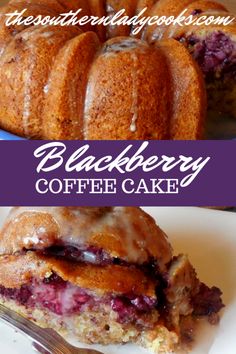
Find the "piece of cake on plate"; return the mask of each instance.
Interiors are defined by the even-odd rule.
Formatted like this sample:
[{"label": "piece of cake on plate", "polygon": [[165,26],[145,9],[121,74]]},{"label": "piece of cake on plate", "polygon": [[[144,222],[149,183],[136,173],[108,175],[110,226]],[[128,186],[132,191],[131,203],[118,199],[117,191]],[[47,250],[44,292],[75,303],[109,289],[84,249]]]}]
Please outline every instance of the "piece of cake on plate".
[{"label": "piece of cake on plate", "polygon": [[194,321],[200,316],[208,317],[210,321],[216,323],[218,319],[218,312],[223,306],[221,299],[221,292],[217,287],[209,288],[198,280],[195,270],[185,255],[173,256],[171,247],[166,236],[151,217],[139,208],[131,207],[107,207],[101,208],[71,207],[23,208],[12,208],[0,235],[0,303],[14,310],[43,327],[51,327],[63,335],[75,336],[79,341],[87,343],[111,344],[132,342],[144,347],[155,353],[169,353],[193,338]]}]

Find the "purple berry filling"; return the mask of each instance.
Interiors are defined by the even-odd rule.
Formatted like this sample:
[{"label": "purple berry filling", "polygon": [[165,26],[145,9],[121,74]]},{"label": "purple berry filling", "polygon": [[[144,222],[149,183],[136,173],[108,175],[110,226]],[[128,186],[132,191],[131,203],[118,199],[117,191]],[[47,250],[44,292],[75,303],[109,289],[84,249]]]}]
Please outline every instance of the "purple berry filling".
[{"label": "purple berry filling", "polygon": [[20,289],[14,289],[6,288],[2,286],[0,286],[0,295],[1,295],[5,298],[15,300],[20,304],[23,305],[27,305],[29,299],[32,295],[31,291],[28,286],[23,285]]},{"label": "purple berry filling", "polygon": [[147,275],[156,279],[157,283],[160,276],[157,263],[155,260],[151,259],[147,262],[143,264],[132,264],[122,259],[110,256],[107,252],[102,249],[97,248],[92,246],[86,247],[59,246],[55,246],[44,250],[43,254],[47,256],[59,257],[70,261],[89,264],[93,264],[99,266],[113,265],[117,265],[129,267],[134,267],[139,269]]},{"label": "purple berry filling", "polygon": [[197,316],[209,316],[213,314],[218,313],[224,306],[223,301],[222,303],[221,297],[222,293],[220,289],[216,287],[209,288],[209,287],[202,283],[201,283],[199,292],[197,296],[193,299],[194,314]]},{"label": "purple berry filling", "polygon": [[195,9],[192,13],[191,15],[195,16],[202,13],[203,11],[200,9]]},{"label": "purple berry filling", "polygon": [[141,296],[129,295],[125,297],[114,297],[111,301],[111,306],[113,310],[119,314],[119,319],[122,323],[127,321],[127,319],[131,319],[131,323],[133,321],[137,321],[138,319],[138,314],[151,312],[150,311],[158,304],[155,300],[150,298],[146,296]]},{"label": "purple berry filling", "polygon": [[193,35],[187,38],[187,43],[191,53],[200,66],[204,74],[209,78],[213,77],[222,73],[229,73],[232,75],[236,75],[236,44],[226,35],[219,31],[210,34],[203,39]]},{"label": "purple berry filling", "polygon": [[44,251],[44,255],[58,257],[62,257],[67,260],[86,263],[100,265],[102,266],[115,263],[114,262],[114,258],[111,257],[108,253],[101,249],[94,247],[91,246],[87,247],[80,247],[66,246],[55,246],[49,248]]},{"label": "purple berry filling", "polygon": [[45,308],[58,315],[70,315],[83,312],[87,309],[98,309],[101,304],[109,305],[118,315],[118,321],[130,323],[131,322],[138,321],[143,314],[151,312],[157,305],[157,300],[146,296],[140,296],[133,294],[128,294],[121,296],[111,294],[103,297],[99,297],[85,290],[75,286],[70,283],[63,280],[54,273],[50,278],[40,281],[33,279],[30,285],[25,285],[18,289],[7,289],[0,285],[0,295],[7,299],[15,300],[19,304],[30,308],[34,308],[38,307]]}]

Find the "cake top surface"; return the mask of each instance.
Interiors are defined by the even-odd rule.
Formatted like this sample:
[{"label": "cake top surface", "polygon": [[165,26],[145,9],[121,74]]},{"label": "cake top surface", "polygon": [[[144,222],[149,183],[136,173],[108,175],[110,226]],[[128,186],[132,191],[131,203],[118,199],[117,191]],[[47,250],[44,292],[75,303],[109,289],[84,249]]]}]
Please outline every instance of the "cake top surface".
[{"label": "cake top surface", "polygon": [[113,257],[117,257],[130,263],[142,264],[154,259],[161,269],[172,259],[172,250],[163,231],[159,228],[151,217],[139,208],[131,207],[48,207],[18,207],[12,209],[0,234],[0,253],[1,255],[18,253],[27,250],[43,251],[55,246],[80,248],[93,247],[103,250]]}]

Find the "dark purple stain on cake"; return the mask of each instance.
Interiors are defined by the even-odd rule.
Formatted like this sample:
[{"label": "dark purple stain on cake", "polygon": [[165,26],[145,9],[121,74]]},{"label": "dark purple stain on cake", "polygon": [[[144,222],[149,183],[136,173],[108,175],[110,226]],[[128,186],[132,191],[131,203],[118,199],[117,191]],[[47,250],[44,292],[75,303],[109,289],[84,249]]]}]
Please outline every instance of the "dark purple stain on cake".
[{"label": "dark purple stain on cake", "polygon": [[193,16],[195,16],[201,14],[203,11],[200,9],[197,9],[193,10],[194,11],[190,14]]},{"label": "dark purple stain on cake", "polygon": [[99,309],[101,304],[108,304],[118,315],[118,321],[130,323],[134,321],[138,321],[140,317],[145,313],[149,313],[156,307],[157,303],[156,299],[151,298],[147,296],[138,296],[134,294],[126,294],[122,296],[118,296],[110,294],[103,297],[99,297],[85,290],[65,281],[58,276],[54,274],[49,278],[39,281],[32,279],[31,284],[27,286],[23,286],[19,289],[7,289],[1,286],[0,287],[0,294],[7,299],[15,300],[19,304],[31,308],[45,308],[58,315],[70,315],[83,312],[87,309]]},{"label": "dark purple stain on cake", "polygon": [[17,301],[17,303],[21,304],[26,306],[28,302],[32,295],[32,293],[29,287],[27,286],[22,286],[21,288],[17,289],[9,289],[2,286],[0,286],[0,294],[5,298]]},{"label": "dark purple stain on cake", "polygon": [[113,310],[114,311],[118,313],[120,322],[125,322],[128,320],[134,321],[138,320],[139,314],[142,313],[147,313],[154,309],[157,305],[157,301],[156,300],[146,296],[136,296],[132,294],[129,295],[116,297],[114,297],[111,301],[111,306]]},{"label": "dark purple stain on cake", "polygon": [[220,289],[216,287],[209,288],[209,287],[202,283],[201,283],[199,292],[192,301],[193,306],[194,310],[194,315],[199,316],[209,316],[215,313],[218,313],[224,306],[224,305],[221,298],[222,293]]},{"label": "dark purple stain on cake", "polygon": [[77,247],[69,246],[54,246],[44,250],[43,253],[46,256],[58,257],[69,261],[81,263],[86,264],[92,264],[97,266],[116,265],[128,267],[133,267],[142,271],[146,275],[150,277],[154,277],[157,281],[160,274],[158,265],[157,260],[151,258],[146,262],[142,264],[136,264],[130,263],[123,259],[109,255],[105,250],[91,246],[86,247],[86,246]]},{"label": "dark purple stain on cake", "polygon": [[92,264],[104,266],[104,265],[113,264],[113,258],[106,252],[102,249],[90,246],[88,247],[84,247],[78,248],[80,247],[66,246],[54,246],[45,250],[43,253],[47,256],[59,257],[67,260],[85,263],[88,264]]},{"label": "dark purple stain on cake", "polygon": [[236,45],[230,37],[219,31],[210,34],[203,39],[193,35],[187,38],[187,44],[189,48],[191,53],[200,66],[203,72],[206,76],[210,78],[216,74],[220,75],[222,73],[230,73],[235,76],[236,68]]}]

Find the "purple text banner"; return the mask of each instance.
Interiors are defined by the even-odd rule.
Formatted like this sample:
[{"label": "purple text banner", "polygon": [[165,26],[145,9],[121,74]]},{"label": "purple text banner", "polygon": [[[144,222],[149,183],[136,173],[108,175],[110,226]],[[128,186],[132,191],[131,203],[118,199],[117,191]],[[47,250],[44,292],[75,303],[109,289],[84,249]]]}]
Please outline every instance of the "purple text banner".
[{"label": "purple text banner", "polygon": [[236,141],[150,141],[72,141],[68,142],[60,141],[56,142],[42,141],[0,141],[0,206],[7,206],[107,206],[137,206],[236,206]]}]

